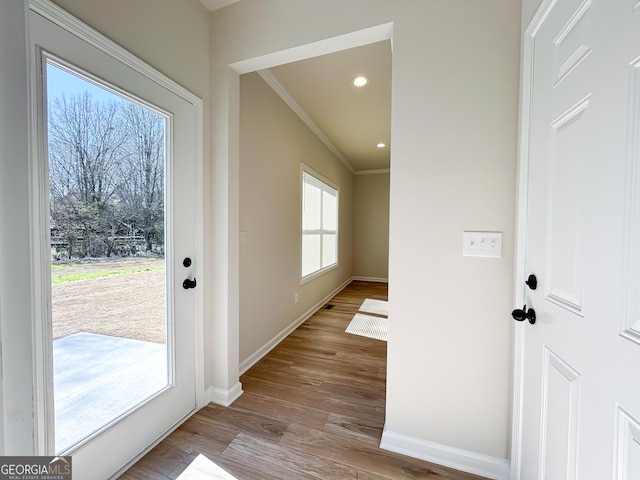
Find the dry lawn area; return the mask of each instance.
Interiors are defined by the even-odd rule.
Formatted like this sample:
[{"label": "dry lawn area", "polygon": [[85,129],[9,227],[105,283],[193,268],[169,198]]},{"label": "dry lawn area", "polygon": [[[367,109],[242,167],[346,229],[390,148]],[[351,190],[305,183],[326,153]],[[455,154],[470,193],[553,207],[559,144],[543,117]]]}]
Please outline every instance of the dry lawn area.
[{"label": "dry lawn area", "polygon": [[94,333],[160,343],[165,343],[166,334],[165,307],[165,279],[164,260],[156,258],[134,257],[106,259],[70,264],[63,267],[56,267],[52,272],[52,278],[62,275],[122,271],[153,269],[134,273],[125,273],[103,277],[72,281],[52,285],[53,337],[54,339],[80,332]]}]

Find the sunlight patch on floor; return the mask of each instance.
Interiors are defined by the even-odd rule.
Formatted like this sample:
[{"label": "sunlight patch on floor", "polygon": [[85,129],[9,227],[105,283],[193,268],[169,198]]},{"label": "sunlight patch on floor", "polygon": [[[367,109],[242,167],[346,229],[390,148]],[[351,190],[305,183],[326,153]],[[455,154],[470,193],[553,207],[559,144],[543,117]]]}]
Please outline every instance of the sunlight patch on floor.
[{"label": "sunlight patch on floor", "polygon": [[177,478],[177,480],[237,480],[237,478],[226,471],[209,459],[200,453]]},{"label": "sunlight patch on floor", "polygon": [[367,298],[362,304],[358,311],[367,313],[388,316],[388,301],[383,300],[379,300]]},{"label": "sunlight patch on floor", "polygon": [[387,318],[371,316],[360,313],[357,313],[352,320],[345,331],[348,333],[384,341],[387,341],[388,322]]},{"label": "sunlight patch on floor", "polygon": [[388,301],[366,298],[359,308],[359,312],[355,314],[352,320],[345,331],[348,333],[384,341],[387,341],[388,323]]}]

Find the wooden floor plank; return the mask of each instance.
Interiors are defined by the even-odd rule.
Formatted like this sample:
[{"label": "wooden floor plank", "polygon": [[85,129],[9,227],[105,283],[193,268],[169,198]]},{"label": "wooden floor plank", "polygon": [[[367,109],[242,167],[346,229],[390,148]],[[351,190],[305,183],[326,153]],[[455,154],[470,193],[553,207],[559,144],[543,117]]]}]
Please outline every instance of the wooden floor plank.
[{"label": "wooden floor plank", "polygon": [[[280,444],[289,446],[293,449],[308,452],[322,452],[325,457],[331,461],[351,466],[361,470],[392,478],[407,479],[469,480],[479,480],[477,476],[449,470],[443,467],[403,456],[380,449],[376,446],[363,442],[345,442],[343,437],[333,433],[311,429],[292,424],[283,437]],[[350,448],[343,448],[346,443]]]},{"label": "wooden floor plank", "polygon": [[333,462],[327,462],[320,452],[312,452],[308,453],[283,446],[265,442],[258,438],[241,434],[229,445],[223,456],[235,459],[246,464],[252,464],[259,471],[265,462],[292,472],[283,478],[290,478],[296,474],[315,479],[326,480],[357,480],[357,470],[344,464]]},{"label": "wooden floor plank", "polygon": [[373,473],[360,470],[358,470],[358,474],[357,479],[360,480],[389,480],[389,477],[385,477]]},{"label": "wooden floor plank", "polygon": [[246,391],[234,404],[233,408],[251,411],[258,411],[265,415],[278,419],[294,422],[312,428],[317,428],[322,429],[326,423],[329,415],[327,411],[282,400],[267,396],[260,395],[253,392]]},{"label": "wooden floor plank", "polygon": [[177,444],[170,442],[162,442],[154,448],[142,459],[138,463],[138,467],[142,468],[151,472],[155,475],[169,476],[175,469],[181,463],[192,453],[194,447],[183,444]]},{"label": "wooden floor plank", "polygon": [[217,431],[227,430],[233,433],[233,439],[238,434],[242,432],[277,443],[281,438],[288,426],[289,422],[284,420],[264,415],[261,413],[235,408],[231,409],[222,407],[209,405],[200,411],[200,417],[207,419],[210,423],[212,430]]},{"label": "wooden floor plank", "polygon": [[158,472],[151,470],[144,466],[136,464],[134,467],[120,476],[119,479],[122,480],[154,480],[163,479],[168,477],[158,475]]},{"label": "wooden floor plank", "polygon": [[386,342],[346,333],[345,329],[366,298],[387,300],[387,285],[382,283],[354,281],[323,307],[241,377],[245,393],[229,408],[211,405],[200,410],[122,476],[122,480],[202,480],[206,479],[231,480],[326,480],[379,480],[402,479],[479,480],[478,477],[383,450],[378,447],[385,419],[386,367]]},{"label": "wooden floor plank", "polygon": [[331,413],[328,417],[323,427],[323,431],[354,437],[358,440],[377,446],[379,444],[383,429],[384,424],[379,418],[373,417],[366,418],[358,417],[354,417]]}]

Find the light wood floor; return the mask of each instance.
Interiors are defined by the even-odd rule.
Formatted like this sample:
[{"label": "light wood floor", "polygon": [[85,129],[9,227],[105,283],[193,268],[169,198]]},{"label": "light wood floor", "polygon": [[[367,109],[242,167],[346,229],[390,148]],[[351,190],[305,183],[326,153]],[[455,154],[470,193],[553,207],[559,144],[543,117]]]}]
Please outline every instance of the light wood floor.
[{"label": "light wood floor", "polygon": [[354,281],[309,319],[245,374],[240,378],[245,392],[230,408],[210,405],[199,411],[123,475],[121,479],[222,479],[255,480],[276,479],[367,480],[400,479],[476,480],[481,478],[378,449],[385,416],[386,342],[344,333],[345,329],[365,298],[387,300],[387,284]]}]

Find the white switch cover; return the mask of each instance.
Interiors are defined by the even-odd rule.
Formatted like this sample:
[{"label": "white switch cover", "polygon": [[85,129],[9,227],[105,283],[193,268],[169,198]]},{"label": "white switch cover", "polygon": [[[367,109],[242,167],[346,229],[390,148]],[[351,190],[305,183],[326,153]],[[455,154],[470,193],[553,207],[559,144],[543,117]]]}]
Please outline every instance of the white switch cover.
[{"label": "white switch cover", "polygon": [[240,231],[239,234],[239,246],[245,246],[246,240],[246,235],[245,231]]},{"label": "white switch cover", "polygon": [[463,231],[463,256],[494,257],[502,257],[502,232],[489,232]]}]

